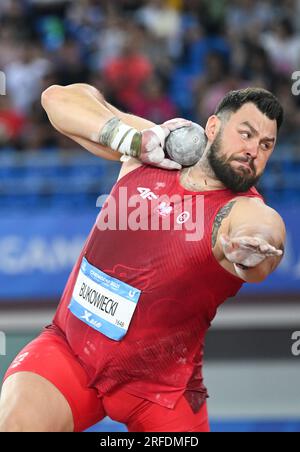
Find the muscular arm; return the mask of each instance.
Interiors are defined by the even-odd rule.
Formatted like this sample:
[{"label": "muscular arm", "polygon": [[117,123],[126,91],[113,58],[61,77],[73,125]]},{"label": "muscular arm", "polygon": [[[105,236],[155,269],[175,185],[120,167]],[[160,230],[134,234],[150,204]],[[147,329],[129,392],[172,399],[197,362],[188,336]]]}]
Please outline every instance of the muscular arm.
[{"label": "muscular arm", "polygon": [[101,93],[95,88],[89,85],[83,84],[74,84],[65,87],[56,85],[53,85],[43,92],[41,101],[50,121],[56,130],[78,143],[92,153],[100,157],[110,160],[120,160],[122,154],[112,150],[97,143],[101,128],[110,118],[117,117],[130,126],[135,128],[140,131],[144,129],[154,127],[153,123],[145,119],[124,113],[107,103]]},{"label": "muscular arm", "polygon": [[225,258],[233,265],[238,276],[248,282],[262,282],[268,275],[274,271],[279,264],[283,256],[285,240],[286,235],[284,222],[278,213],[257,199],[251,198],[240,198],[231,206],[231,210],[227,224],[226,233],[220,234],[219,239]]},{"label": "muscular arm", "polygon": [[107,103],[99,91],[91,86],[83,84],[73,84],[65,87],[54,85],[46,90],[42,95],[42,104],[53,126],[60,132],[71,138],[96,155],[111,160],[120,160],[122,155],[133,157],[146,164],[170,170],[181,169],[181,165],[165,156],[165,141],[171,132],[179,128],[191,126],[191,122],[181,118],[177,118],[166,122],[158,126],[141,118],[122,113]]}]

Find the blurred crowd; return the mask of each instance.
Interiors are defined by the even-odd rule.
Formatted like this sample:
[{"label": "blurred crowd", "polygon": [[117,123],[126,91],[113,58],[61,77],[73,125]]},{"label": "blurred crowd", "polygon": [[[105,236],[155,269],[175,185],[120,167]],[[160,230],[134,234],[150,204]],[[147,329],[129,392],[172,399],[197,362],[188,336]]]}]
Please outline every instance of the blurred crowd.
[{"label": "blurred crowd", "polygon": [[63,0],[0,0],[0,70],[6,74],[7,96],[0,96],[0,148],[14,148],[21,150],[66,148],[73,145],[70,141],[57,133],[51,126],[40,104],[41,91],[53,84],[89,83],[100,89],[109,101],[121,109],[160,123],[174,116],[186,117],[203,124],[227,91],[248,86],[266,87],[277,95],[285,108],[285,120],[280,139],[300,149],[300,97],[292,94],[292,73],[300,70],[300,0]]}]

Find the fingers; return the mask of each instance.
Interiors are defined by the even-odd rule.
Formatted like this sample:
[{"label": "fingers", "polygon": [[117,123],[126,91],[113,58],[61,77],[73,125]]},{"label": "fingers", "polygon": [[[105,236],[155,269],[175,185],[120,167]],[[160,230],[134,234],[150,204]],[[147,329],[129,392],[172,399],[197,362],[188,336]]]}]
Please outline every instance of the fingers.
[{"label": "fingers", "polygon": [[283,251],[281,249],[277,249],[277,248],[267,243],[265,244],[261,244],[259,247],[260,251],[268,256],[279,256],[283,255]]},{"label": "fingers", "polygon": [[157,147],[156,149],[150,152],[146,152],[141,155],[141,160],[145,163],[158,167],[171,170],[179,170],[183,167],[182,166],[176,162],[169,159],[165,158],[165,154],[162,148],[161,147]]},{"label": "fingers", "polygon": [[281,256],[283,253],[283,251],[276,248],[268,243],[264,240],[259,238],[251,237],[243,237],[231,239],[227,235],[223,234],[220,236],[221,244],[226,247],[229,252],[237,249],[259,253],[266,256]]},{"label": "fingers", "polygon": [[[239,243],[240,246],[244,246],[248,248],[252,248],[251,247],[256,249],[257,248],[261,245],[262,245],[262,241],[261,240],[257,238],[247,237],[240,237],[242,238],[233,239],[236,240],[238,244]],[[263,243],[265,243],[264,241]]]},{"label": "fingers", "polygon": [[267,256],[281,256],[283,255],[283,251],[275,248],[276,247],[269,247],[271,248],[263,253]]},{"label": "fingers", "polygon": [[177,118],[167,121],[160,126],[164,129],[167,129],[169,133],[171,133],[170,132],[183,127],[188,127],[192,125],[192,121],[187,120],[182,118]]},{"label": "fingers", "polygon": [[174,161],[167,159],[165,159],[158,164],[156,166],[164,169],[173,170],[179,170],[183,167],[181,165]]},{"label": "fingers", "polygon": [[165,154],[162,148],[160,147],[156,147],[156,148],[152,150],[149,152],[143,152],[141,155],[141,160],[145,163],[147,163],[155,165],[160,164],[165,158]]},{"label": "fingers", "polygon": [[273,246],[259,239],[241,239],[239,243],[241,249],[249,249],[267,256],[280,256],[284,253],[280,250]]}]

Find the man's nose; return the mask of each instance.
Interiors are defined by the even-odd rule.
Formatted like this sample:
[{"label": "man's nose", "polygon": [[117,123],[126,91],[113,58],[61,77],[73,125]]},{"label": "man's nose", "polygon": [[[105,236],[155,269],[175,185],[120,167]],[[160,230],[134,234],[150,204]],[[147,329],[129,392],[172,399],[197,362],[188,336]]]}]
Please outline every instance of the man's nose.
[{"label": "man's nose", "polygon": [[251,142],[248,142],[247,145],[246,152],[247,156],[248,156],[254,159],[257,157],[259,148],[259,142],[255,140],[251,140]]}]

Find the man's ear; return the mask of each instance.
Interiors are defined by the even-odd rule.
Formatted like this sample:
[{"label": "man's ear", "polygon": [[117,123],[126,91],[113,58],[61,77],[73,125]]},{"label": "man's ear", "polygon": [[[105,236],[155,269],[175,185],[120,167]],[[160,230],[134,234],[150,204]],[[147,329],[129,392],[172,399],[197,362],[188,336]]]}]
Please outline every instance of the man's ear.
[{"label": "man's ear", "polygon": [[215,115],[213,115],[209,117],[209,118],[206,125],[205,131],[209,142],[213,142],[215,139],[220,129],[221,123],[220,119]]}]

